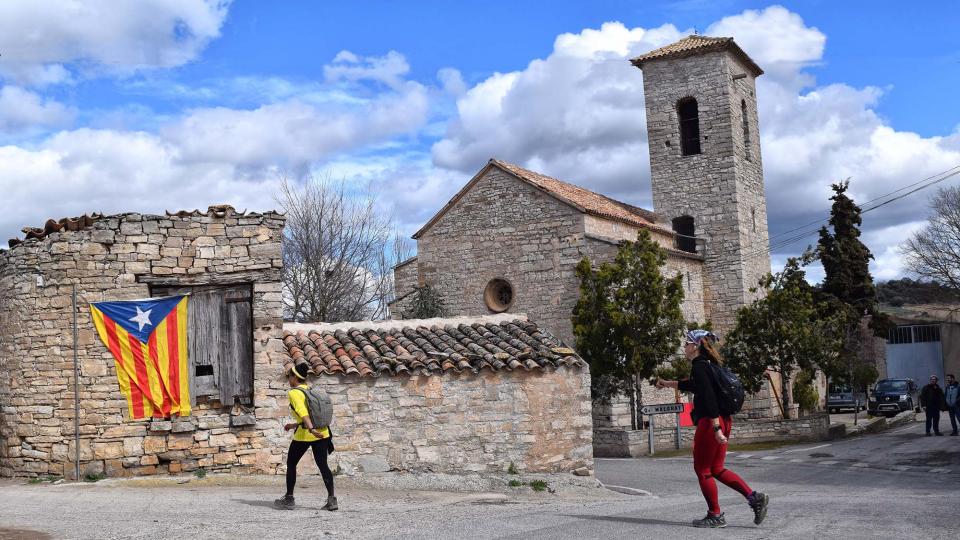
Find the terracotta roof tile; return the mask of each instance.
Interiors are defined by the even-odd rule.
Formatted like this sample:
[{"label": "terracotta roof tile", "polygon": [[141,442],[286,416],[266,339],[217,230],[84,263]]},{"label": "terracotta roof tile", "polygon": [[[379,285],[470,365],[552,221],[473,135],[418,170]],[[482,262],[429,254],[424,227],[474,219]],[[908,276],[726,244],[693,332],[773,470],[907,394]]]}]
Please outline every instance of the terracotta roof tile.
[{"label": "terracotta roof tile", "polygon": [[561,366],[580,368],[586,364],[575,352],[533,323],[519,318],[491,320],[480,318],[472,321],[463,319],[443,319],[396,321],[388,328],[355,328],[343,329],[341,325],[316,325],[314,330],[307,325],[293,325],[295,331],[285,331],[283,341],[288,356],[287,369],[295,363],[307,363],[314,374],[342,374],[372,377],[418,373],[426,375],[468,372],[556,369]]},{"label": "terracotta roof tile", "polygon": [[754,72],[754,76],[762,75],[763,71],[734,41],[733,37],[711,37],[699,35],[692,35],[678,41],[631,59],[631,64],[641,68],[643,63],[652,60],[668,58],[676,58],[713,51],[729,49],[739,56]]},{"label": "terracotta roof tile", "polygon": [[662,229],[671,233],[671,231],[656,224],[657,217],[655,213],[635,206],[624,203],[567,182],[526,169],[517,165],[494,159],[492,163],[522,179],[548,192],[558,198],[583,209],[585,213],[599,217],[615,220],[642,227]]}]

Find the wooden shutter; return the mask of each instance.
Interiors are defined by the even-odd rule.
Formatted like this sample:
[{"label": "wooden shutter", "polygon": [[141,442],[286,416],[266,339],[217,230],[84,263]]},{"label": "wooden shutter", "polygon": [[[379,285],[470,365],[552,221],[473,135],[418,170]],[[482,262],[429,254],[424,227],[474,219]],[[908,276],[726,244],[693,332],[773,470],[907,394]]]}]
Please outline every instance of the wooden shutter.
[{"label": "wooden shutter", "polygon": [[194,405],[198,396],[217,398],[223,406],[231,406],[237,401],[248,405],[252,404],[253,388],[253,353],[252,288],[249,284],[230,286],[202,286],[192,287],[162,286],[152,287],[153,296],[163,296],[189,293],[188,340],[191,400]]}]

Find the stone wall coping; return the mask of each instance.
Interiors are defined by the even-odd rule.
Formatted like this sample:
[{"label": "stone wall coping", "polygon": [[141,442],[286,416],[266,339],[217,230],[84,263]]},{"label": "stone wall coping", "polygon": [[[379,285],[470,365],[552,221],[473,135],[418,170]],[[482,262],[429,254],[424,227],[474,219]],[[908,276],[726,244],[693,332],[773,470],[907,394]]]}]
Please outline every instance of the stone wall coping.
[{"label": "stone wall coping", "polygon": [[457,325],[465,324],[470,325],[477,323],[484,324],[496,324],[517,320],[528,321],[526,314],[518,313],[502,313],[493,315],[477,316],[464,316],[440,318],[388,320],[380,321],[364,321],[329,323],[284,323],[283,330],[293,333],[302,332],[307,333],[311,331],[324,332],[334,332],[338,330],[348,331],[352,329],[363,330],[398,330],[411,327],[423,327]]}]

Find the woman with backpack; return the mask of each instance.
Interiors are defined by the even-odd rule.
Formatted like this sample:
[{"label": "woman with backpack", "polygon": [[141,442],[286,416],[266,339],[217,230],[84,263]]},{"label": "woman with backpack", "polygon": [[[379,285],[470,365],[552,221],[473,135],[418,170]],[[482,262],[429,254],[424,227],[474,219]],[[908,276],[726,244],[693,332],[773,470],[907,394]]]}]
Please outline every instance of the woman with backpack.
[{"label": "woman with backpack", "polygon": [[321,509],[333,511],[338,510],[338,503],[334,493],[333,474],[327,462],[327,456],[334,451],[329,427],[318,427],[313,425],[307,405],[307,392],[310,388],[306,383],[308,368],[306,364],[293,365],[287,375],[287,379],[291,388],[287,393],[290,405],[291,414],[297,422],[285,423],[284,430],[296,429],[288,451],[286,475],[286,494],[273,502],[279,508],[291,510],[295,507],[294,492],[297,476],[297,464],[309,448],[312,452],[316,463],[319,469],[328,494],[327,502]]},{"label": "woman with backpack", "polygon": [[694,404],[692,414],[696,427],[693,444],[694,467],[700,487],[708,507],[708,512],[704,518],[693,521],[695,527],[716,528],[726,527],[726,520],[720,509],[715,479],[742,494],[747,500],[754,513],[754,523],[759,525],[766,516],[769,496],[752,490],[741,477],[724,467],[727,446],[732,424],[730,416],[722,414],[720,401],[717,394],[717,377],[714,366],[722,366],[722,359],[717,349],[717,337],[709,331],[697,329],[686,333],[684,344],[684,355],[692,361],[690,378],[682,381],[666,381],[658,379],[655,384],[659,388],[672,388],[694,393]]}]

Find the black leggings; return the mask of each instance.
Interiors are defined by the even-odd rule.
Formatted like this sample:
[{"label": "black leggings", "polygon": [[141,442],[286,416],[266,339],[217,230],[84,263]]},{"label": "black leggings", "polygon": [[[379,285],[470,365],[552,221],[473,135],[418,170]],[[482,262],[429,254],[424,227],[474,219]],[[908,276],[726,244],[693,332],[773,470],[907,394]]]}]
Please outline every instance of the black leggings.
[{"label": "black leggings", "polygon": [[292,441],[289,448],[287,460],[286,481],[286,494],[292,496],[293,495],[297,477],[297,466],[300,460],[306,452],[308,448],[312,448],[315,461],[320,471],[329,497],[334,496],[334,490],[333,475],[327,462],[327,456],[329,452],[330,439],[322,439],[310,442],[298,441]]}]

